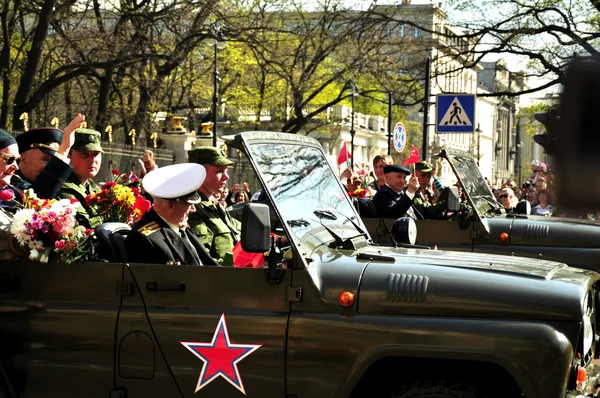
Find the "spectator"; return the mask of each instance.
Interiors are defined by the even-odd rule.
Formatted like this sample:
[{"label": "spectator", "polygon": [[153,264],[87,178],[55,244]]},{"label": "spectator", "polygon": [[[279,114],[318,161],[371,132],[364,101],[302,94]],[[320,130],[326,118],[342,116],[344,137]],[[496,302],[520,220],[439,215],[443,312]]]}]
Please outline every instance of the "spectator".
[{"label": "spectator", "polygon": [[529,189],[524,191],[526,197],[524,198],[531,204],[532,208],[538,204],[538,194],[536,190],[534,189]]},{"label": "spectator", "polygon": [[552,199],[550,191],[546,189],[542,189],[538,194],[538,198],[539,204],[532,208],[532,214],[539,215],[547,216],[551,216],[554,210],[552,203]]},{"label": "spectator", "polygon": [[243,190],[242,191],[238,191],[235,195],[235,203],[245,203],[249,201],[249,197],[247,192]]},{"label": "spectator", "polygon": [[154,157],[153,151],[149,150],[145,150],[143,153],[143,159],[138,159],[139,171],[139,178],[143,178],[146,174],[158,168],[155,161],[153,155]]},{"label": "spectator", "polygon": [[377,155],[373,160],[373,173],[374,181],[371,182],[368,187],[371,191],[372,195],[376,193],[381,186],[385,184],[384,166],[389,165],[393,163],[391,156],[387,155]]},{"label": "spectator", "polygon": [[515,197],[514,192],[511,188],[506,187],[501,190],[501,192],[498,197],[503,206],[507,213],[510,212],[514,212],[515,208],[518,203],[518,199]]}]

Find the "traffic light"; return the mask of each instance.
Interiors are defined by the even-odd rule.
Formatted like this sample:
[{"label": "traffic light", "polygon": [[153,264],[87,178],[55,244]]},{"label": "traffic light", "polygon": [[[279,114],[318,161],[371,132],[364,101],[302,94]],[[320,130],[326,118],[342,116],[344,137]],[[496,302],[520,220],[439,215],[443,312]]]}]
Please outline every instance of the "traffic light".
[{"label": "traffic light", "polygon": [[558,131],[560,127],[560,117],[559,110],[555,108],[552,108],[547,111],[540,112],[536,112],[534,116],[536,120],[544,125],[547,133],[534,135],[534,141],[543,147],[548,155],[555,156],[557,151]]}]

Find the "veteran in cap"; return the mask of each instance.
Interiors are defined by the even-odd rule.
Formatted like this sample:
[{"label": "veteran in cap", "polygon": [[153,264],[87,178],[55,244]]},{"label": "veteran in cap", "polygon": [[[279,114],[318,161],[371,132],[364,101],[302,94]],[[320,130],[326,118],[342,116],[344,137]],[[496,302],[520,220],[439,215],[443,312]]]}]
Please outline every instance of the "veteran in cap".
[{"label": "veteran in cap", "polygon": [[102,159],[101,134],[96,130],[85,128],[79,128],[75,130],[75,140],[70,152],[69,157],[73,170],[57,194],[59,198],[73,198],[78,200],[82,204],[78,209],[76,217],[79,224],[89,228],[94,228],[102,222],[102,217],[98,214],[86,204],[86,196],[97,192],[101,189],[93,179],[100,170]]},{"label": "veteran in cap", "polygon": [[229,176],[227,172],[228,166],[234,164],[226,155],[222,149],[204,146],[193,148],[188,152],[189,162],[203,165],[206,170],[206,178],[199,190],[201,200],[196,206],[196,212],[190,215],[189,223],[192,230],[200,239],[208,250],[211,256],[222,263],[228,253],[231,253],[234,246],[240,239],[241,223],[230,215],[218,202],[214,196],[225,188]]},{"label": "veteran in cap", "polygon": [[194,205],[200,202],[200,195],[197,190],[206,177],[206,169],[201,165],[189,163],[184,163],[163,167],[150,172],[143,178],[142,183],[143,189],[153,197],[153,206],[132,229],[125,242],[129,261],[136,263],[148,263],[178,265],[217,265],[216,261],[211,258],[203,244],[192,232],[187,224],[188,218],[195,210]]},{"label": "veteran in cap", "polygon": [[68,156],[70,150],[75,138],[75,131],[85,120],[84,115],[78,114],[65,129],[64,133],[56,128],[45,127],[32,129],[20,134],[16,139],[21,156],[18,170],[13,177],[10,184],[17,193],[32,188],[38,197],[46,199],[55,198],[62,185],[68,178],[72,170]]},{"label": "veteran in cap", "polygon": [[382,218],[394,218],[405,217],[411,208],[415,194],[419,188],[419,183],[416,176],[411,176],[407,184],[407,177],[411,175],[410,171],[407,167],[400,165],[386,165],[383,170],[384,174],[385,184],[381,186],[373,198],[373,202],[376,208],[378,216]]}]

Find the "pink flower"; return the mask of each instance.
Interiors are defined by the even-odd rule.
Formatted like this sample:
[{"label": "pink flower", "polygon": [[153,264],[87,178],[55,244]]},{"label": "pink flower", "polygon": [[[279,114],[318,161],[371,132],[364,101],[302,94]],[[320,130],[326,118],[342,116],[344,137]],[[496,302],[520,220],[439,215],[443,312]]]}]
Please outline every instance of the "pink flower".
[{"label": "pink flower", "polygon": [[64,250],[66,245],[64,240],[60,240],[55,242],[55,248],[59,250]]},{"label": "pink flower", "polygon": [[14,196],[14,192],[13,191],[9,189],[5,189],[5,190],[0,191],[0,200],[5,202],[9,202],[13,200]]}]

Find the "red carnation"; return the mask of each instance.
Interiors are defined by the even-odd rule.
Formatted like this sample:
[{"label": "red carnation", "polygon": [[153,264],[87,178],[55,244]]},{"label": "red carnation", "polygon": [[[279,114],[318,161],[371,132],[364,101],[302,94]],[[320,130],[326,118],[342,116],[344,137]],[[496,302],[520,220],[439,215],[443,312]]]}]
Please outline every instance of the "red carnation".
[{"label": "red carnation", "polygon": [[5,190],[0,191],[0,200],[5,202],[9,202],[13,200],[14,196],[14,192],[13,191],[9,189],[5,189]]},{"label": "red carnation", "polygon": [[111,188],[115,186],[116,184],[116,182],[108,182],[106,183],[102,186],[103,191],[104,190],[106,190]]},{"label": "red carnation", "polygon": [[120,175],[120,171],[117,169],[113,169],[112,172],[113,175]]}]

